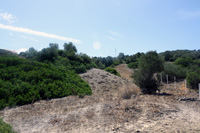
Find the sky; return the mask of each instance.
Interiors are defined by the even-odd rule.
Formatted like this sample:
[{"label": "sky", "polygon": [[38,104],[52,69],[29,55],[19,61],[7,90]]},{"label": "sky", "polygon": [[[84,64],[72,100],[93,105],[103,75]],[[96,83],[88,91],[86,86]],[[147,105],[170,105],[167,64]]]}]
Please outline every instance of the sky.
[{"label": "sky", "polygon": [[91,57],[98,56],[104,57],[109,56],[113,57],[117,55],[121,52],[127,55],[135,54],[138,52],[147,52],[155,49],[158,52],[163,52],[167,50],[187,49],[192,50],[196,50],[200,49],[200,0],[0,0],[0,48],[3,49],[13,50],[17,52],[25,51],[31,47],[32,47],[39,51],[44,48],[48,47],[50,43],[55,43],[59,44],[59,48],[63,49],[64,43],[72,42],[77,47],[78,53],[85,53]]}]

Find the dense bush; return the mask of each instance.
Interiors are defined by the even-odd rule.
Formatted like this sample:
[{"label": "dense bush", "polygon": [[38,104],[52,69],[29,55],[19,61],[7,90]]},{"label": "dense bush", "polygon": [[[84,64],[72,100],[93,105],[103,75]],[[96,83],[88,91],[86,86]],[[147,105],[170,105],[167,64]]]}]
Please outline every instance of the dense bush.
[{"label": "dense bush", "polygon": [[159,54],[164,57],[165,61],[172,61],[172,62],[179,58],[186,58],[188,57],[194,59],[199,59],[200,57],[200,50],[177,50],[173,51],[166,51]]},{"label": "dense bush", "polygon": [[0,119],[0,133],[15,133],[15,132],[9,124],[5,123],[2,119],[1,117]]},{"label": "dense bush", "polygon": [[140,63],[137,62],[132,62],[128,64],[128,67],[132,69],[137,69],[138,68],[138,64]]},{"label": "dense bush", "polygon": [[33,48],[29,48],[29,50],[25,52],[21,52],[19,55],[24,58],[41,62],[49,64],[53,64],[53,65],[58,67],[62,66],[66,67],[71,70],[73,70],[77,73],[81,73],[86,72],[86,70],[97,66],[88,55],[82,53],[78,54],[77,55],[77,50],[75,46],[70,42],[64,44],[64,50],[59,50],[58,44],[50,43],[48,48],[44,48],[40,51],[37,51]]},{"label": "dense bush", "polygon": [[193,89],[198,89],[198,85],[200,82],[200,68],[197,66],[191,66],[189,71],[188,69],[187,76],[186,80],[187,78],[187,84]]},{"label": "dense bush", "polygon": [[67,67],[59,66],[61,67],[55,67],[55,65],[51,64],[40,63],[36,61],[30,61],[22,58],[14,57],[8,57],[0,56],[0,61],[1,65],[0,70],[0,109],[9,106],[22,105],[35,102],[35,101],[43,99],[48,99],[62,97],[70,95],[78,95],[80,96],[89,95],[92,93],[90,88],[88,84],[80,78],[80,76],[76,74],[72,71],[67,69]]},{"label": "dense bush", "polygon": [[175,60],[175,64],[183,67],[188,67],[191,63],[192,65],[193,61],[192,58],[188,57],[184,57],[186,58],[179,58]]},{"label": "dense bush", "polygon": [[163,70],[163,62],[161,58],[160,58],[156,52],[152,51],[151,52],[147,52],[147,53],[141,56],[139,64],[139,68],[136,72],[135,70],[133,77],[134,77],[135,84],[140,87],[141,91],[145,94],[147,93],[148,94],[156,93],[156,90],[158,90],[159,82],[154,76],[155,73],[160,72]]},{"label": "dense bush", "polygon": [[185,79],[186,77],[187,70],[184,68],[180,66],[176,65],[172,63],[167,62],[167,63],[164,64],[164,70],[162,74],[164,75],[162,76],[163,80],[166,80],[166,78],[167,77],[163,76],[167,74],[169,78],[169,82],[170,80],[173,81],[174,79],[174,75],[176,78],[177,79]]},{"label": "dense bush", "polygon": [[115,75],[120,76],[120,75],[114,68],[108,67],[104,69],[106,71],[110,73]]}]

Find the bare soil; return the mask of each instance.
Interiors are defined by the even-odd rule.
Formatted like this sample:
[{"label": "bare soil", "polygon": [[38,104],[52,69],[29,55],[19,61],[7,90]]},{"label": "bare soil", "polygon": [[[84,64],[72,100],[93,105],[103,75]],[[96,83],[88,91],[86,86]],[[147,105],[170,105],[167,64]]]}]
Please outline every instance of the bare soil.
[{"label": "bare soil", "polygon": [[178,99],[186,97],[198,98],[197,91],[191,90],[185,95],[184,82],[178,82],[175,89],[174,82],[167,86],[168,85],[163,84],[160,94],[156,95],[142,95],[138,88],[130,77],[134,70],[130,70],[125,64],[123,64],[116,67],[117,71],[121,74],[121,77],[116,76],[99,69],[92,69],[83,74],[80,75],[84,80],[88,82],[92,89],[93,93],[91,96],[85,96],[84,98],[80,98],[77,96],[70,96],[58,99],[53,99],[48,101],[42,100],[35,103],[14,108],[7,108],[0,111],[0,116],[5,121],[11,124],[15,130],[21,133],[62,133],[81,132],[92,133],[97,132],[101,133],[110,132],[123,132],[127,133],[138,132],[181,132],[200,132],[200,103],[198,100],[192,101],[181,101]]}]

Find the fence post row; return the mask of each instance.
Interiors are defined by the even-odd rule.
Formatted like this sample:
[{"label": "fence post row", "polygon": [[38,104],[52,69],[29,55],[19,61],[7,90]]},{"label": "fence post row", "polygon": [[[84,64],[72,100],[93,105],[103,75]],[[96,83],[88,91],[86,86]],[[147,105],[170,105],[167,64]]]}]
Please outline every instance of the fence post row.
[{"label": "fence post row", "polygon": [[[187,88],[187,80],[185,78],[185,93],[187,94],[188,93]],[[176,90],[176,77],[174,75],[174,86]],[[168,89],[168,75],[166,73],[167,86]],[[199,101],[200,99],[200,83],[198,84],[199,88]],[[161,83],[163,83],[162,78],[162,74],[160,74],[161,79]]]}]

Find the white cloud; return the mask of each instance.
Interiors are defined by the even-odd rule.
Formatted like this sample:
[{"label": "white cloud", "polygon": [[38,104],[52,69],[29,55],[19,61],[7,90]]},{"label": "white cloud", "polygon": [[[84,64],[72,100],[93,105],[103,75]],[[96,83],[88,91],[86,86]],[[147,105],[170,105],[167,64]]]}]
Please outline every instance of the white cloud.
[{"label": "white cloud", "polygon": [[14,35],[13,33],[9,33],[10,36],[14,36],[23,38],[36,42],[38,42],[38,40],[25,36],[19,35]]},{"label": "white cloud", "polygon": [[25,36],[18,36],[22,38],[23,38],[36,42],[37,42],[39,41],[32,38]]},{"label": "white cloud", "polygon": [[93,47],[95,50],[99,50],[101,47],[101,46],[100,42],[95,42],[93,43]]},{"label": "white cloud", "polygon": [[51,34],[43,32],[33,30],[25,28],[17,27],[6,25],[0,24],[0,29],[2,29],[14,31],[23,33],[35,35],[43,37],[51,38],[59,40],[67,41],[79,44],[82,42],[79,40],[70,38],[56,35],[55,34]]},{"label": "white cloud", "polygon": [[200,17],[200,10],[190,11],[179,10],[177,13],[181,16],[185,18],[193,18]]},{"label": "white cloud", "polygon": [[109,39],[115,41],[116,39],[116,38],[109,36],[105,36]]},{"label": "white cloud", "polygon": [[111,35],[116,37],[120,37],[123,36],[119,33],[115,31],[107,30]]},{"label": "white cloud", "polygon": [[123,36],[118,32],[110,30],[108,30],[106,31],[110,34],[107,36],[105,36],[109,39],[115,41],[119,38],[121,38]]},{"label": "white cloud", "polygon": [[0,19],[2,19],[8,21],[9,23],[13,23],[17,21],[17,18],[11,14],[10,14],[6,12],[4,13],[0,13]]},{"label": "white cloud", "polygon": [[17,50],[17,53],[24,52],[28,50],[29,49],[24,48],[20,48],[22,49]]}]

